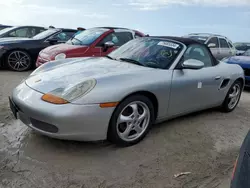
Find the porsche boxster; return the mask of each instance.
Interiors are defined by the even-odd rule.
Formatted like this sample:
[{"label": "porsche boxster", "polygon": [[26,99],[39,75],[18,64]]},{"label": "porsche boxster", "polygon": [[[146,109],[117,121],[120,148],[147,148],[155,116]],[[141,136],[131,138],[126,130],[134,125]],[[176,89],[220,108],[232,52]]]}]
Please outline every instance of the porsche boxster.
[{"label": "porsche boxster", "polygon": [[174,117],[209,108],[219,107],[226,112],[233,111],[239,102],[244,82],[244,74],[242,68],[238,65],[222,63],[213,57],[208,47],[194,40],[180,37],[151,37],[136,38],[125,44],[105,57],[76,58],[59,60],[44,64],[34,71],[30,76],[14,89],[9,99],[10,105],[14,115],[35,131],[48,136],[61,139],[88,141],[108,139],[116,144],[126,146],[135,144],[142,140],[149,131],[153,124],[167,120]]}]

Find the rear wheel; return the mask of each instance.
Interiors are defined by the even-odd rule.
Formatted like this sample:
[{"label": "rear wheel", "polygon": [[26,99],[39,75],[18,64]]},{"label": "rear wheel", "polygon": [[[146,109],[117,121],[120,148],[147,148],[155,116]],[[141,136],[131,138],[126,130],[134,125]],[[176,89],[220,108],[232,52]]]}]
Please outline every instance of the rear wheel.
[{"label": "rear wheel", "polygon": [[7,56],[7,63],[8,67],[12,70],[22,72],[20,71],[25,71],[30,69],[32,64],[30,55],[27,52],[19,50],[17,50],[10,52]]},{"label": "rear wheel", "polygon": [[221,107],[224,112],[229,112],[233,111],[236,107],[240,99],[243,87],[243,85],[241,81],[237,80],[232,84],[232,85],[228,92],[226,97]]},{"label": "rear wheel", "polygon": [[122,102],[117,107],[112,116],[110,123],[108,134],[108,139],[118,145],[125,146],[129,146],[137,143],[141,141],[145,137],[154,121],[154,108],[152,102],[146,97],[142,95],[135,95],[126,99]]}]

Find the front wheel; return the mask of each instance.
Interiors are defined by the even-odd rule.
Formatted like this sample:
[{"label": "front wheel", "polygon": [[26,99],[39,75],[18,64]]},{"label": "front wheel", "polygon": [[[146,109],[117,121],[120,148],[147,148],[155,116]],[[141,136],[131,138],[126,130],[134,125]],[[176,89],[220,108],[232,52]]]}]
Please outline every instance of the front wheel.
[{"label": "front wheel", "polygon": [[145,137],[154,121],[154,107],[151,101],[146,97],[142,95],[136,95],[129,97],[119,104],[115,110],[112,116],[109,127],[108,135],[108,139],[114,143],[118,145],[124,146],[128,146],[133,145],[141,141]]},{"label": "front wheel", "polygon": [[19,50],[17,50],[10,52],[7,56],[7,63],[8,67],[12,70],[22,72],[20,71],[25,71],[30,69],[32,64],[31,58],[29,54],[27,52]]},{"label": "front wheel", "polygon": [[230,112],[234,110],[239,102],[243,88],[243,83],[240,81],[238,80],[234,82],[230,88],[224,101],[221,107],[222,107],[222,111],[226,112]]}]

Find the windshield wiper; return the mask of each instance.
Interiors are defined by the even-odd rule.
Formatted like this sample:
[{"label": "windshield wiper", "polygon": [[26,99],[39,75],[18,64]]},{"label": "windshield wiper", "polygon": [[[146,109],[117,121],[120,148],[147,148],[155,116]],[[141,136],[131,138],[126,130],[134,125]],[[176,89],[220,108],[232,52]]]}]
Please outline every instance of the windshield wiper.
[{"label": "windshield wiper", "polygon": [[104,56],[112,60],[116,60],[115,59],[108,55]]},{"label": "windshield wiper", "polygon": [[120,58],[119,60],[131,63],[142,66],[144,66],[144,65],[140,63],[140,62],[133,59],[125,58]]}]

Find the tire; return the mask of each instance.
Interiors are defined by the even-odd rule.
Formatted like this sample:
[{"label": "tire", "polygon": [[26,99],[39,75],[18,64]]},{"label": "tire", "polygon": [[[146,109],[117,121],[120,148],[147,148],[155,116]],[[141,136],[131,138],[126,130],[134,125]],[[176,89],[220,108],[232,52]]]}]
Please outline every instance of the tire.
[{"label": "tire", "polygon": [[109,126],[108,135],[108,140],[120,146],[130,146],[136,144],[142,140],[146,135],[149,131],[155,119],[154,114],[154,107],[151,101],[146,97],[142,95],[134,95],[127,98],[120,103],[116,108],[111,118]]},{"label": "tire", "polygon": [[21,71],[26,71],[30,69],[32,65],[32,61],[30,56],[27,52],[20,50],[15,50],[10,52],[9,52],[6,58],[6,60],[8,68],[14,71],[23,72]]},{"label": "tire", "polygon": [[[224,112],[231,112],[235,109],[239,102],[243,88],[243,83],[241,81],[237,80],[232,84],[232,85],[229,90],[223,103],[221,106],[221,110]],[[233,93],[231,92],[235,91],[235,87],[237,88],[239,93],[238,94],[238,95],[235,100],[235,102],[231,107],[230,104],[229,105],[230,101],[231,100],[233,99],[229,96],[231,95],[231,97]]]}]

